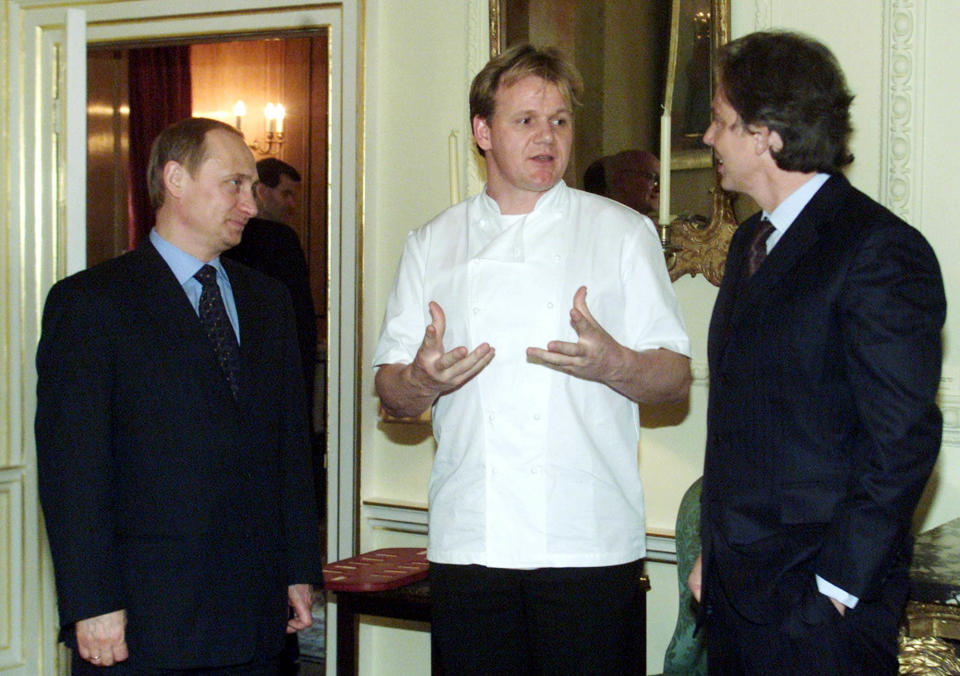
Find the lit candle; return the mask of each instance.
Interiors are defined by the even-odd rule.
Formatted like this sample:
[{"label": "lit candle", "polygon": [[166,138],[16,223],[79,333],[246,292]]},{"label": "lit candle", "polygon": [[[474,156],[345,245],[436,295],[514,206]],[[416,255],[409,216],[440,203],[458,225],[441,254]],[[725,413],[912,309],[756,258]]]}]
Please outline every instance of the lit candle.
[{"label": "lit candle", "polygon": [[283,132],[283,126],[285,114],[285,107],[281,104],[278,103],[275,107],[276,125],[276,132],[279,134]]},{"label": "lit candle", "polygon": [[275,124],[276,116],[275,107],[272,102],[268,102],[265,107],[264,112],[266,131],[270,133],[275,131]]},{"label": "lit candle", "polygon": [[246,106],[242,100],[238,100],[235,104],[233,111],[236,119],[236,123],[235,125],[238,130],[242,130],[242,119],[246,114]]},{"label": "lit candle", "polygon": [[458,134],[456,130],[452,130],[448,138],[448,149],[450,168],[450,196],[451,204],[457,204],[460,200],[459,171],[458,148]]},{"label": "lit candle", "polygon": [[660,161],[659,219],[661,225],[670,225],[670,183],[671,173],[670,168],[671,154],[671,114],[669,109],[665,109],[661,119]]}]

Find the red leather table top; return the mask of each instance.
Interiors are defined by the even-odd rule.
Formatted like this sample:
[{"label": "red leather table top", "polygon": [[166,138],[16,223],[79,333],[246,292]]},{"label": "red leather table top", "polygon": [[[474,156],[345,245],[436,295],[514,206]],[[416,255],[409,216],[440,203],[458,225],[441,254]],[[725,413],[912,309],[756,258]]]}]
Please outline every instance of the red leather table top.
[{"label": "red leather table top", "polygon": [[354,592],[372,592],[389,590],[419,581],[428,575],[428,565],[425,548],[384,548],[327,564],[323,569],[325,589],[333,591]]}]

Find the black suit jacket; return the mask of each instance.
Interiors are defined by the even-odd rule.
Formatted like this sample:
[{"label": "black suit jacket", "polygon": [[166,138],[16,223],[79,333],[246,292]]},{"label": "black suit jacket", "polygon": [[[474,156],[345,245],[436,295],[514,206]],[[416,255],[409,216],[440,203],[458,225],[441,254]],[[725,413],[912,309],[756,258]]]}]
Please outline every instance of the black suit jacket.
[{"label": "black suit jacket", "polygon": [[702,515],[706,602],[721,589],[711,589],[709,579],[719,580],[732,604],[747,618],[760,623],[774,622],[812,586],[814,573],[861,599],[876,600],[891,576],[904,574],[909,561],[911,516],[937,456],[941,437],[941,416],[935,404],[941,365],[941,329],[945,314],[944,290],[936,258],[922,235],[838,176],[831,177],[793,223],[750,281],[743,278],[748,243],[759,224],[759,213],[744,223],[733,237],[709,332],[710,388]]},{"label": "black suit jacket", "polygon": [[56,283],[47,298],[37,359],[38,389],[37,435],[39,487],[54,562],[63,637],[72,640],[75,621],[124,608],[128,611],[127,640],[133,665],[174,668],[232,664],[279,653],[288,615],[287,585],[321,582],[322,576],[299,359],[288,295],[278,282],[224,259],[238,309],[243,364],[240,402],[235,402],[193,308],[169,267],[149,242],[137,250]]}]

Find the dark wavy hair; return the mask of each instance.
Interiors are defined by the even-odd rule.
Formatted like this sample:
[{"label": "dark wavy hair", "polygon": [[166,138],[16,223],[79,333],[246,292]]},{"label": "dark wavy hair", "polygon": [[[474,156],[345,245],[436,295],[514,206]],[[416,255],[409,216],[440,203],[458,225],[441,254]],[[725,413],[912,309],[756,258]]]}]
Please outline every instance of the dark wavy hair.
[{"label": "dark wavy hair", "polygon": [[849,109],[853,99],[837,60],[828,48],[812,38],[792,32],[755,32],[726,44],[720,49],[717,66],[718,83],[722,93],[746,126],[765,126],[779,134],[783,142],[783,148],[773,155],[778,167],[787,171],[836,173],[854,160],[847,143],[852,129]]}]

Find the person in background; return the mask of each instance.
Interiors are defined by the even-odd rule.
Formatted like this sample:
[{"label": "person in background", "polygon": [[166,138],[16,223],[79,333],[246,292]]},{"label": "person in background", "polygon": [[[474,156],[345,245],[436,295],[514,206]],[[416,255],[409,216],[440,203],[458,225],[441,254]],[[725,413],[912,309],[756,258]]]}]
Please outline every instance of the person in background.
[{"label": "person in background", "polygon": [[591,163],[584,175],[584,190],[611,198],[645,215],[651,216],[658,213],[659,207],[660,162],[652,152],[640,150],[627,150],[616,154],[603,157]]},{"label": "person in background", "polygon": [[638,403],[685,399],[690,383],[689,344],[655,230],[648,219],[613,201],[567,187],[563,181],[573,139],[573,106],[582,89],[578,73],[554,50],[517,45],[491,60],[472,82],[469,105],[475,141],[486,162],[488,182],[480,194],[445,211],[407,238],[374,357],[376,390],[388,414],[413,417],[432,407],[437,450],[430,482],[429,548],[433,644],[442,669],[448,674],[513,674],[628,673],[636,670],[642,633],[639,579],[645,548],[644,502],[638,467]]},{"label": "person in background", "polygon": [[280,281],[287,287],[293,303],[308,411],[313,410],[317,345],[317,329],[315,308],[311,291],[306,257],[297,234],[289,225],[299,205],[301,176],[294,167],[276,158],[265,158],[256,163],[259,181],[253,187],[259,214],[248,221],[239,244],[224,252],[224,256],[240,262]]}]

